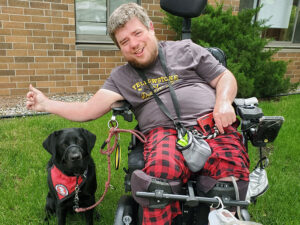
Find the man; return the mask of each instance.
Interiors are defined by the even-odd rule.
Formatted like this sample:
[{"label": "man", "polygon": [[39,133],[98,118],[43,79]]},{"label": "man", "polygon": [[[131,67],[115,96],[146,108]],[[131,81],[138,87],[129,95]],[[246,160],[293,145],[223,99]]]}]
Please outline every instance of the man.
[{"label": "man", "polygon": [[[108,30],[115,43],[120,49],[128,64],[115,68],[104,85],[94,96],[84,103],[69,103],[50,100],[41,92],[30,85],[30,90],[27,95],[27,108],[32,110],[49,112],[74,121],[86,121],[96,119],[109,112],[113,103],[120,100],[127,100],[132,106],[133,111],[138,121],[140,130],[146,134],[148,140],[144,147],[145,168],[144,172],[152,176],[166,179],[187,181],[191,173],[185,163],[182,154],[176,149],[175,144],[177,137],[173,122],[161,111],[147,85],[138,74],[136,70],[142,70],[158,96],[165,103],[173,118],[177,119],[169,91],[168,80],[174,88],[179,102],[183,126],[190,127],[197,126],[196,118],[213,111],[214,121],[221,135],[214,139],[207,140],[212,149],[212,154],[201,172],[204,184],[210,183],[212,187],[219,180],[228,180],[229,176],[234,176],[236,180],[248,181],[249,169],[249,163],[248,156],[242,144],[241,138],[232,125],[237,119],[231,103],[236,96],[237,88],[236,80],[230,71],[224,67],[205,49],[188,40],[173,42],[158,42],[155,36],[153,24],[142,7],[134,3],[123,4],[113,12],[108,23]],[[171,224],[172,219],[181,213],[178,201],[174,202],[161,209],[151,209],[144,207],[143,224]],[[166,66],[171,74],[165,74],[158,56],[158,46],[160,46],[166,59]]]}]

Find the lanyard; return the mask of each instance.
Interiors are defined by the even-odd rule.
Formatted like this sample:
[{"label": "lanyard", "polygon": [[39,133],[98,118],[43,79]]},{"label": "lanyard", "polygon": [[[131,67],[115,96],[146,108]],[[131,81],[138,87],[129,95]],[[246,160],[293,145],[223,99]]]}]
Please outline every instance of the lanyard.
[{"label": "lanyard", "polygon": [[181,120],[180,113],[180,109],[177,97],[175,91],[168,78],[169,72],[166,66],[166,63],[164,55],[161,47],[159,46],[158,51],[159,49],[159,59],[163,68],[164,72],[168,79],[168,83],[172,100],[175,111],[179,121],[175,121],[174,117],[173,119],[171,115],[171,114],[165,105],[162,101],[157,95],[152,85],[150,85],[143,70],[139,69],[136,69],[139,75],[148,86],[152,92],[155,100],[163,113],[171,120],[172,120],[177,130],[179,129],[185,133],[184,127],[183,126],[180,121]]}]

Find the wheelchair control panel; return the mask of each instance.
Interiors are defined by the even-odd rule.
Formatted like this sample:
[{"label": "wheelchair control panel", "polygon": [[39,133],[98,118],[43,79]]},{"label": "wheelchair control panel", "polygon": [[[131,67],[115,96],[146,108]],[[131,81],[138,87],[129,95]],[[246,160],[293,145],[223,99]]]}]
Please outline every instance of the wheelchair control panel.
[{"label": "wheelchair control panel", "polygon": [[242,120],[241,125],[241,130],[245,135],[247,139],[251,141],[252,145],[256,147],[265,147],[267,143],[273,142],[277,136],[284,120],[283,116],[264,116],[262,109],[258,107],[258,101],[256,97],[245,99],[240,98],[236,98],[233,103],[234,107],[235,107],[236,113]]}]

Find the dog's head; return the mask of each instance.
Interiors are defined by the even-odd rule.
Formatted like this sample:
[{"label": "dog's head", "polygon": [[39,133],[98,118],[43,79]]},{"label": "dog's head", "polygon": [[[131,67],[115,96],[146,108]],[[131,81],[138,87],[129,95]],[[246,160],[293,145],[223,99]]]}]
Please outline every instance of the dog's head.
[{"label": "dog's head", "polygon": [[83,174],[91,160],[91,152],[94,146],[96,140],[96,136],[87,130],[82,128],[69,128],[67,129],[55,131],[51,134],[48,137],[43,143],[43,147],[52,155],[52,161],[61,171],[70,176],[75,175]]}]

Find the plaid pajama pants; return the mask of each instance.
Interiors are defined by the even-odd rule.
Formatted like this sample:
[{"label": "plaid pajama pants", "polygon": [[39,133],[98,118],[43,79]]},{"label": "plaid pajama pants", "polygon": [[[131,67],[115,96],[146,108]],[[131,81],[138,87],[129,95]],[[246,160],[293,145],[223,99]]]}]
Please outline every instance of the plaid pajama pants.
[{"label": "plaid pajama pants", "polygon": [[[151,176],[172,180],[176,180],[181,179],[185,184],[192,173],[188,168],[181,153],[177,150],[175,145],[177,137],[176,130],[168,128],[159,127],[152,130],[147,134],[147,142],[144,147],[144,153],[145,165],[144,172]],[[201,175],[211,177],[217,180],[223,177],[234,176],[242,180],[248,181],[249,173],[249,162],[248,155],[242,143],[241,135],[236,130],[233,126],[225,128],[226,135],[220,135],[216,138],[207,140],[212,150],[212,154],[209,158],[200,172]],[[152,209],[145,207],[143,209],[143,225],[171,225],[171,220],[181,213],[180,205],[178,201],[174,201],[162,209]]]}]

